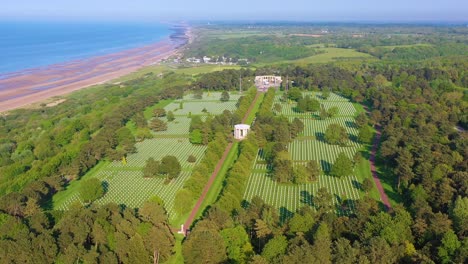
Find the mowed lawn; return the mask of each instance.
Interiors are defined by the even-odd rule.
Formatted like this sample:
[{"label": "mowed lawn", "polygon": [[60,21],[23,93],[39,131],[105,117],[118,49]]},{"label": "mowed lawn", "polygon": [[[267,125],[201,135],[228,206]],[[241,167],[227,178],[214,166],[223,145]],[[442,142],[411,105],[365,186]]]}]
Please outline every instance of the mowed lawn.
[{"label": "mowed lawn", "polygon": [[[356,152],[364,148],[357,140],[358,130],[353,118],[357,112],[352,103],[347,99],[339,95],[332,93],[328,99],[322,99],[320,92],[307,92],[306,94],[319,100],[322,105],[327,109],[332,106],[336,106],[340,109],[338,116],[324,120],[319,120],[316,113],[299,113],[295,112],[296,102],[280,102],[281,94],[277,94],[275,103],[280,103],[282,107],[281,111],[277,114],[286,116],[291,120],[297,117],[304,123],[305,129],[298,137],[289,144],[288,149],[295,164],[305,164],[310,160],[317,160],[322,169],[322,173],[316,182],[297,185],[293,184],[279,184],[273,180],[269,174],[266,162],[262,159],[261,150],[258,155],[244,195],[245,200],[250,201],[254,196],[258,196],[271,205],[278,208],[282,220],[290,216],[299,208],[306,205],[313,206],[313,199],[319,189],[325,187],[332,196],[332,201],[338,215],[350,215],[355,208],[355,201],[361,198],[364,194],[361,187],[362,181],[371,173],[361,173],[362,168],[358,169],[351,175],[339,178],[327,174],[339,153],[344,152],[351,160]],[[336,122],[345,128],[350,139],[345,146],[331,145],[325,142],[323,138],[327,126]]]},{"label": "mowed lawn", "polygon": [[[155,138],[136,143],[137,151],[126,158],[125,165],[122,161],[106,162],[101,162],[80,180],[72,182],[67,188],[54,196],[53,205],[55,209],[66,210],[71,205],[77,202],[82,203],[79,193],[80,186],[83,180],[94,177],[99,179],[104,183],[105,195],[94,202],[98,204],[113,202],[135,208],[140,207],[146,200],[155,195],[163,199],[165,207],[171,219],[177,217],[174,210],[174,199],[176,193],[190,176],[193,168],[204,156],[206,146],[193,145],[188,140],[190,120],[189,114],[206,116],[219,114],[226,110],[236,110],[235,104],[241,95],[235,92],[231,94],[229,102],[220,102],[221,92],[203,93],[202,99],[194,99],[192,93],[177,101],[165,100],[145,111],[145,117],[150,118],[155,107],[163,107],[168,111],[173,111],[175,115],[175,120],[168,123],[168,130],[154,133]],[[148,158],[158,160],[167,155],[173,155],[178,159],[182,167],[182,172],[177,178],[168,183],[163,178],[144,178],[142,171]],[[195,156],[197,161],[193,164],[186,161],[190,155]],[[201,112],[205,107],[209,112]]]}]

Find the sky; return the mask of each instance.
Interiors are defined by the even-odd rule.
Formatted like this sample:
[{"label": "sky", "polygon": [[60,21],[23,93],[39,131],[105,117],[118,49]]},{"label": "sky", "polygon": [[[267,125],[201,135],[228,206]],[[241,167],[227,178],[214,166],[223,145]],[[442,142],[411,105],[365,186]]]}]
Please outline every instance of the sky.
[{"label": "sky", "polygon": [[241,20],[245,21],[270,20],[305,21],[398,21],[409,22],[413,21],[468,22],[468,0],[388,0],[384,1],[374,0],[280,0],[158,0],[8,0],[0,0],[0,19],[31,20],[39,19],[44,20],[149,20],[157,21],[166,20],[201,20],[205,21],[214,20]]}]

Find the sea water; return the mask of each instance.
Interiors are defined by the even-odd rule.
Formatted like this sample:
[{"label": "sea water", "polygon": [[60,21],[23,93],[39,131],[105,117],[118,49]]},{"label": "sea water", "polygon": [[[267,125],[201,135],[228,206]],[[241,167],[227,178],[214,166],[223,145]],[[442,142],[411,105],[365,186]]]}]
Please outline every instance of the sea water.
[{"label": "sea water", "polygon": [[169,37],[172,32],[170,25],[159,23],[102,22],[8,22],[0,21],[0,75],[32,68],[44,67],[48,65],[112,53],[142,46],[157,42]]}]

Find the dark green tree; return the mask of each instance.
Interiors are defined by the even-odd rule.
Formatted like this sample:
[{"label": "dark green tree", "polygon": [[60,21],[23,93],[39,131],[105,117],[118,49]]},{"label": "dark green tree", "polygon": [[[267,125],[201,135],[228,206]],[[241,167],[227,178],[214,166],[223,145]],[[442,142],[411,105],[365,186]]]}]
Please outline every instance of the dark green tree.
[{"label": "dark green tree", "polygon": [[167,156],[166,156],[161,159],[161,163],[159,169],[159,173],[165,175],[170,179],[176,178],[180,173],[181,171],[181,166],[178,160],[175,156],[169,155]]},{"label": "dark green tree", "polygon": [[168,111],[167,114],[167,120],[170,122],[175,120],[175,117],[173,112],[172,111]]},{"label": "dark green tree", "polygon": [[348,158],[348,157],[345,153],[341,152],[336,159],[334,164],[333,164],[331,169],[330,174],[334,176],[341,177],[350,175],[353,171],[353,164],[352,160]]},{"label": "dark green tree", "polygon": [[104,195],[104,190],[102,184],[102,183],[99,179],[95,178],[89,178],[91,179],[84,180],[80,187],[80,196],[83,201],[88,203],[100,198]]},{"label": "dark green tree", "polygon": [[223,91],[221,95],[220,100],[221,102],[225,102],[229,101],[230,97],[229,93],[227,91]]},{"label": "dark green tree", "polygon": [[149,158],[146,162],[145,166],[143,169],[143,177],[149,178],[151,177],[155,177],[159,176],[160,172],[160,161],[153,160],[155,159],[153,158]]},{"label": "dark green tree", "polygon": [[341,125],[334,123],[328,126],[325,132],[325,133],[324,137],[326,142],[330,144],[334,144],[345,145],[348,140],[348,136],[345,129]]}]

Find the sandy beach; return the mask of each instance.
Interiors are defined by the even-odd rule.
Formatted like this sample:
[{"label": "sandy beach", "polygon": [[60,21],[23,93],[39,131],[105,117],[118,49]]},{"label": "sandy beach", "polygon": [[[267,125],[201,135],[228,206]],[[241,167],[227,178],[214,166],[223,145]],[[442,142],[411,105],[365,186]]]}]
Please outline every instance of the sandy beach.
[{"label": "sandy beach", "polygon": [[84,88],[94,85],[104,83],[160,61],[174,55],[183,44],[190,40],[190,29],[186,28],[183,34],[174,35],[167,39],[150,45],[101,56],[67,62],[34,69],[29,69],[22,71],[0,75],[0,112],[3,112],[36,103],[51,97],[62,95]]}]

